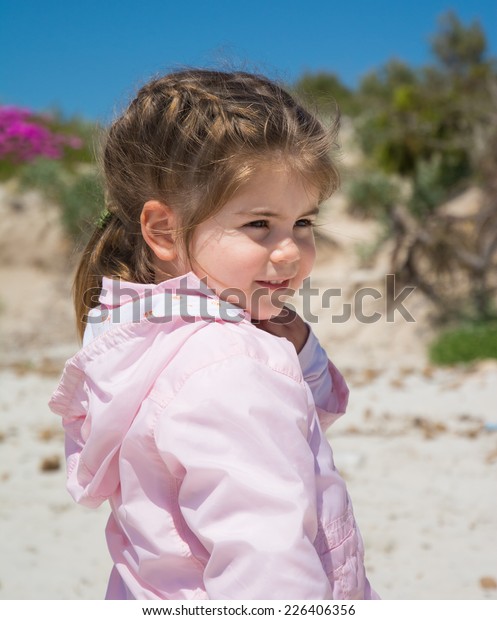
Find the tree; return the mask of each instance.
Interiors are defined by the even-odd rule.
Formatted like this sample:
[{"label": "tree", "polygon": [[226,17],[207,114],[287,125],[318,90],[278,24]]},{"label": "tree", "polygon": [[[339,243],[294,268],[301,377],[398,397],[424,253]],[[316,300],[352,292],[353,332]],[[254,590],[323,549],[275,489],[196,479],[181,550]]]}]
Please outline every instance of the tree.
[{"label": "tree", "polygon": [[[439,29],[431,40],[436,63],[416,71],[395,60],[362,79],[358,94],[361,104],[356,126],[371,169],[399,177],[411,188],[410,198],[393,204],[385,190],[379,195],[367,191],[373,212],[380,213],[379,200],[394,243],[390,267],[404,281],[414,284],[434,302],[445,318],[463,316],[488,320],[496,313],[497,268],[497,69],[494,60],[486,58],[486,39],[479,23],[463,25],[454,13],[448,13],[439,20]],[[483,197],[475,212],[455,216],[439,208],[443,203],[473,184],[481,189]]]},{"label": "tree", "polygon": [[321,113],[327,115],[336,115],[337,107],[345,114],[352,115],[357,112],[353,93],[340,79],[336,74],[322,71],[315,73],[305,72],[293,87],[294,92],[312,106],[316,106]]},{"label": "tree", "polygon": [[437,64],[416,71],[398,61],[391,61],[381,69],[365,77],[361,83],[358,94],[362,111],[358,119],[358,132],[364,150],[375,165],[385,172],[400,175],[411,182],[413,191],[410,207],[415,216],[423,217],[454,193],[463,190],[479,172],[474,146],[476,128],[481,126],[482,119],[488,117],[489,99],[489,84],[495,77],[495,65],[485,58],[486,38],[477,22],[465,27],[453,13],[449,12],[439,20],[439,30],[432,38],[432,47]]},{"label": "tree", "polygon": [[453,11],[449,11],[439,18],[439,32],[433,36],[431,45],[433,53],[446,71],[451,74],[459,76],[468,76],[475,68],[484,63],[484,57],[487,47],[486,38],[479,22],[474,22],[468,26],[464,26]]}]

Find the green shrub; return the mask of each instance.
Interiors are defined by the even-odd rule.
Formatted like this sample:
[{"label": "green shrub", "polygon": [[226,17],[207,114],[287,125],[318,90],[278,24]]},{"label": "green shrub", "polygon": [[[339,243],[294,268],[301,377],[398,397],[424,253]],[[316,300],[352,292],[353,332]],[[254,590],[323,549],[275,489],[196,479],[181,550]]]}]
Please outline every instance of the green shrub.
[{"label": "green shrub", "polygon": [[0,180],[14,181],[20,191],[37,190],[48,200],[60,205],[62,222],[69,235],[78,240],[87,236],[104,204],[103,192],[95,171],[94,144],[100,130],[99,126],[77,118],[67,119],[60,113],[55,111],[48,114],[39,114],[30,110],[13,106],[0,106]]},{"label": "green shrub", "polygon": [[440,334],[432,344],[429,351],[431,361],[435,364],[440,365],[450,365],[460,363],[466,363],[479,360],[491,358],[497,359],[497,321],[492,321],[485,323],[475,323],[451,329]]},{"label": "green shrub", "polygon": [[83,240],[87,237],[104,206],[104,194],[97,173],[91,166],[82,171],[81,167],[73,172],[68,171],[61,161],[39,158],[25,164],[18,170],[18,182],[21,190],[37,189],[48,199],[58,204],[61,210],[61,221],[67,233],[75,240]]},{"label": "green shrub", "polygon": [[374,171],[355,178],[348,183],[345,190],[350,202],[350,210],[352,214],[364,216],[382,217],[386,215],[392,207],[396,204],[400,197],[400,191],[399,187],[391,177],[380,171]]},{"label": "green shrub", "polygon": [[104,208],[104,193],[100,182],[98,176],[95,172],[89,172],[78,176],[69,184],[64,189],[60,197],[60,203],[62,210],[62,221],[65,228],[70,235],[75,239],[84,241],[92,230],[96,220]]},{"label": "green shrub", "polygon": [[68,177],[60,160],[47,159],[40,157],[24,165],[18,169],[18,179],[20,190],[37,189],[47,198],[56,202],[60,200],[60,197],[68,181]]},{"label": "green shrub", "polygon": [[411,198],[408,203],[411,213],[421,219],[426,215],[432,212],[441,204],[450,198],[451,194],[455,194],[459,190],[464,189],[464,183],[470,173],[467,161],[463,153],[446,154],[443,158],[439,154],[435,155],[428,161],[419,160],[416,164],[416,170],[413,179],[413,190]]}]

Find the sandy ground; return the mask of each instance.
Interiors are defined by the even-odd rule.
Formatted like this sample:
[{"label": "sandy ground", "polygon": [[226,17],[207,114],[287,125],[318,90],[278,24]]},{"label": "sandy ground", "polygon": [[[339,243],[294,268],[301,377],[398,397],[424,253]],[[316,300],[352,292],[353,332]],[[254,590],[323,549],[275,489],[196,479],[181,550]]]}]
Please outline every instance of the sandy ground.
[{"label": "sandy ground", "polygon": [[[323,244],[312,282],[321,289],[308,308],[316,317],[313,327],[352,388],[348,414],[332,427],[329,434],[337,465],[347,480],[366,547],[366,561],[371,581],[381,596],[387,599],[497,599],[497,362],[482,362],[467,368],[435,369],[427,363],[425,351],[432,333],[426,321],[427,303],[414,293],[405,304],[416,321],[410,324],[397,315],[393,323],[386,323],[383,299],[363,305],[364,316],[379,310],[382,319],[366,325],[353,317],[345,323],[336,322],[343,303],[352,302],[358,289],[367,285],[383,292],[385,267],[380,260],[366,268],[357,260],[357,246],[371,239],[374,228],[341,215],[325,225],[324,232],[334,238],[334,244]],[[65,359],[77,350],[70,305],[70,264],[57,236],[49,238],[34,233],[27,252],[13,259],[11,253],[3,253],[0,274],[0,538],[2,542],[0,566],[0,599],[102,599],[111,566],[103,537],[108,507],[93,511],[75,505],[65,490],[62,437],[59,419],[48,410],[47,402],[56,384]],[[330,309],[320,307],[323,293],[329,287],[343,288]],[[18,224],[0,232],[14,244]],[[20,209],[4,202],[17,218]]]}]

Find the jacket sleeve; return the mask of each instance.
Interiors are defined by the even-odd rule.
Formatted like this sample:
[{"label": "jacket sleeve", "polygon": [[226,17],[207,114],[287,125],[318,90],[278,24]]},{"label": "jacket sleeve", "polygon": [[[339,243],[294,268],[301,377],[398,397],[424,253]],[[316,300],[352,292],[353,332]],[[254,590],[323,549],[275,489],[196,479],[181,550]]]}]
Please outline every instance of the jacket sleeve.
[{"label": "jacket sleeve", "polygon": [[325,352],[309,325],[309,336],[303,348],[298,355],[299,360],[304,378],[311,390],[323,431],[346,411],[348,401],[349,391],[344,379],[338,370],[328,358]]},{"label": "jacket sleeve", "polygon": [[254,359],[242,355],[212,364],[189,377],[159,420],[155,432],[157,445],[166,465],[180,479],[179,506],[187,526],[208,552],[208,559],[204,572],[204,582],[209,599],[315,599],[331,599],[330,585],[313,542],[318,531],[314,456],[307,441],[309,411],[305,387],[300,383]]}]

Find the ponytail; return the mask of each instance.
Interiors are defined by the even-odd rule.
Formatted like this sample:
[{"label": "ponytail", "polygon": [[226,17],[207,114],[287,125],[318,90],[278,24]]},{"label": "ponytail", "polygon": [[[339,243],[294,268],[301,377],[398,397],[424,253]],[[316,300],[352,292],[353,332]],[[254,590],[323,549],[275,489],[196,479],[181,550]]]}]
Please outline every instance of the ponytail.
[{"label": "ponytail", "polygon": [[[86,320],[89,310],[98,305],[98,300],[102,285],[103,276],[118,278],[128,281],[147,283],[154,282],[154,274],[151,262],[150,250],[143,240],[140,230],[136,235],[129,234],[125,226],[116,215],[108,212],[100,219],[80,258],[73,284],[73,301],[75,309],[78,335],[82,341],[86,324]],[[135,269],[130,268],[131,264]]]}]

